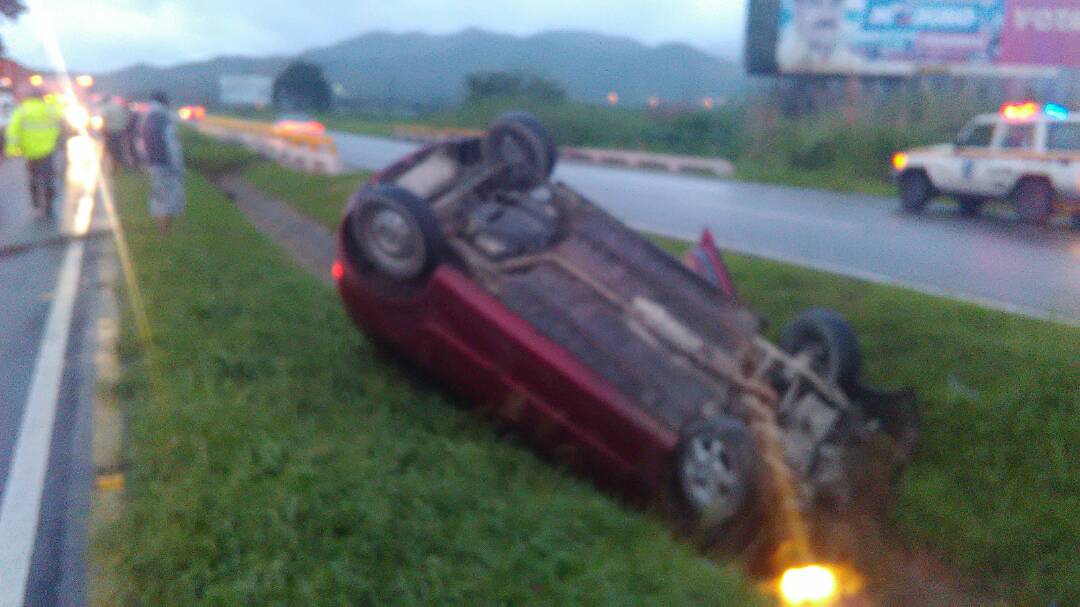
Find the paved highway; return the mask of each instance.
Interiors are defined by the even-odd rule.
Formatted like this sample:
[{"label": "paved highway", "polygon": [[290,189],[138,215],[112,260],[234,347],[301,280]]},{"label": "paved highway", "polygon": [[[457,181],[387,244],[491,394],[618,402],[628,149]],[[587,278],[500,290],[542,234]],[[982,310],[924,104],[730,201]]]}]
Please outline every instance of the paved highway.
[{"label": "paved highway", "polygon": [[[894,199],[710,179],[701,177],[564,163],[555,175],[633,227],[682,238],[696,238],[704,227],[712,229],[721,247],[872,281],[905,286],[924,292],[961,299],[1012,312],[1080,325],[1080,232],[1061,225],[1042,228],[1023,225],[1006,216],[987,216],[976,220],[964,219],[944,207],[916,217],[898,212]],[[376,170],[416,148],[415,144],[373,137],[334,133],[344,163],[358,169]]]},{"label": "paved highway", "polygon": [[73,189],[53,221],[38,217],[29,209],[25,172],[22,162],[9,160],[0,164],[0,420],[0,606],[85,605],[85,519],[93,476],[90,454],[90,434],[94,388],[95,323],[98,297],[96,268],[103,250],[100,241],[64,238],[64,234],[85,229],[94,214],[94,197]]}]

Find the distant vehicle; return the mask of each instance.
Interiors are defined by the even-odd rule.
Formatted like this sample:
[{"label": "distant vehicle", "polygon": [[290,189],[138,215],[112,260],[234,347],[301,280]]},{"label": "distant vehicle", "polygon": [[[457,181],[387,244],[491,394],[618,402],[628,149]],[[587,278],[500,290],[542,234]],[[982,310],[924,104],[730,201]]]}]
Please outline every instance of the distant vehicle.
[{"label": "distant vehicle", "polygon": [[[778,506],[760,502],[780,476],[799,504],[842,503],[849,490],[849,449],[871,438],[888,440],[898,464],[912,451],[917,427],[914,394],[878,392],[862,386],[857,339],[851,327],[836,313],[820,310],[804,313],[787,328],[779,348],[761,337],[762,320],[735,296],[714,246],[694,257],[699,273],[682,264],[566,186],[549,181],[558,154],[549,133],[531,116],[513,113],[495,122],[484,137],[463,138],[426,147],[375,176],[349,203],[339,234],[339,254],[332,273],[351,318],[368,336],[489,409],[539,445],[560,454],[604,484],[647,496],[674,495],[678,510],[711,530],[756,527],[763,513]],[[893,471],[874,467],[870,474],[886,479]]]},{"label": "distant vehicle", "polygon": [[199,106],[183,106],[178,111],[179,118],[184,121],[191,121],[196,122],[202,120],[206,117],[206,108],[203,106]]},{"label": "distant vehicle", "polygon": [[326,130],[324,125],[320,122],[309,116],[302,114],[284,114],[274,125],[274,130],[276,134],[287,136],[305,135],[310,136],[320,136],[324,134]]},{"label": "distant vehicle", "polygon": [[1038,224],[1045,223],[1058,207],[1073,214],[1073,225],[1080,223],[1080,118],[1059,105],[1028,102],[1004,105],[998,114],[982,115],[971,121],[962,131],[956,142],[896,153],[892,161],[903,209],[918,213],[935,197],[942,194],[955,197],[963,214],[975,215],[988,200],[1009,200],[1023,220]]}]

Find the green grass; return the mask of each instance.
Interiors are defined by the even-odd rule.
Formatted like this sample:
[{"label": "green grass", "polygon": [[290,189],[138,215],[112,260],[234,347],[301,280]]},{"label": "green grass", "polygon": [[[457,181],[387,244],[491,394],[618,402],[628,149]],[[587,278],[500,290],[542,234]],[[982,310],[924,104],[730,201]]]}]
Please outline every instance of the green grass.
[{"label": "green grass", "polygon": [[735,163],[735,179],[741,181],[843,192],[849,192],[881,196],[895,196],[897,191],[894,183],[883,178],[857,177],[844,170],[828,169],[810,171],[794,169],[782,163],[773,163],[766,161],[741,159]]},{"label": "green grass", "polygon": [[334,229],[340,221],[342,210],[346,202],[371,174],[360,172],[331,177],[312,175],[286,169],[268,161],[259,161],[245,166],[240,174],[261,190],[293,206],[303,213]]},{"label": "green grass", "polygon": [[123,563],[130,594],[145,605],[736,605],[757,601],[736,570],[706,561],[675,540],[663,523],[616,503],[587,484],[543,462],[510,438],[500,437],[488,417],[417,386],[380,361],[345,316],[336,294],[297,268],[202,177],[194,173],[188,178],[189,210],[171,234],[159,236],[145,210],[145,179],[125,173],[117,177],[117,195],[154,338],[150,348],[134,335],[131,309],[126,311],[121,350],[127,368],[117,393],[126,414],[127,512],[112,536]]},{"label": "green grass", "polygon": [[[1080,563],[1075,552],[1080,540],[1080,445],[1080,329],[1028,319],[893,287],[872,284],[753,257],[729,254],[727,258],[744,300],[772,321],[771,337],[799,311],[811,307],[833,307],[851,319],[860,336],[869,381],[886,386],[914,386],[921,394],[924,425],[921,447],[901,480],[892,530],[915,546],[928,546],[984,592],[1026,604],[1080,604]],[[265,169],[263,183],[292,179],[280,169]],[[685,242],[660,240],[669,251],[679,255],[688,246]],[[302,211],[305,197],[292,200]]]}]

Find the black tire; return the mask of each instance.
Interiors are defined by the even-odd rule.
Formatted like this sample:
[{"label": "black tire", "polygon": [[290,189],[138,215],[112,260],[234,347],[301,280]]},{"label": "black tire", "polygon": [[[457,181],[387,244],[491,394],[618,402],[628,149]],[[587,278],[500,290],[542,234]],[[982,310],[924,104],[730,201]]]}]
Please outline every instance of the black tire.
[{"label": "black tire", "polygon": [[398,282],[408,282],[421,280],[431,273],[444,257],[445,240],[437,219],[428,203],[403,188],[391,185],[381,185],[361,193],[358,206],[350,216],[349,223],[352,238],[363,261],[381,275]]},{"label": "black tire", "polygon": [[696,524],[717,528],[732,522],[745,513],[753,501],[751,497],[757,482],[758,470],[758,457],[750,430],[744,423],[732,417],[722,416],[694,421],[684,428],[677,453],[675,476],[676,493],[681,504]]},{"label": "black tire", "polygon": [[802,313],[785,328],[780,339],[780,347],[792,356],[809,355],[811,368],[827,381],[844,388],[857,386],[860,378],[862,362],[857,338],[853,329],[844,317],[835,311],[823,309],[813,309]]},{"label": "black tire", "polygon": [[921,171],[910,171],[901,175],[899,179],[899,194],[902,207],[906,212],[917,213],[923,211],[933,195],[933,187],[927,175]]},{"label": "black tire", "polygon": [[1040,225],[1045,224],[1053,213],[1053,206],[1055,198],[1055,193],[1051,184],[1043,179],[1023,179],[1017,187],[1015,198],[1016,211],[1025,222]]},{"label": "black tire", "polygon": [[494,180],[498,186],[521,191],[529,191],[543,184],[550,178],[557,161],[557,148],[551,135],[535,117],[523,112],[511,112],[503,115],[491,124],[482,142],[483,157],[489,166],[501,166],[505,168]]},{"label": "black tire", "polygon": [[966,217],[974,217],[978,215],[986,201],[982,198],[970,196],[959,196],[956,200],[959,208],[960,214]]}]

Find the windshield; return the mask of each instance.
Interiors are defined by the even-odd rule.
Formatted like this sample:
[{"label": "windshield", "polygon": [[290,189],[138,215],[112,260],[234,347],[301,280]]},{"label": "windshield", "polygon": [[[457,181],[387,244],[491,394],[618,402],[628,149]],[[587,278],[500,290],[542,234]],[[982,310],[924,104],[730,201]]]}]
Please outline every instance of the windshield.
[{"label": "windshield", "polygon": [[989,147],[993,139],[995,129],[995,125],[990,123],[973,123],[966,128],[961,134],[957,142],[958,146],[963,147],[971,147],[980,148]]},{"label": "windshield", "polygon": [[1080,123],[1059,123],[1050,125],[1048,130],[1047,149],[1055,151],[1080,151]]}]

